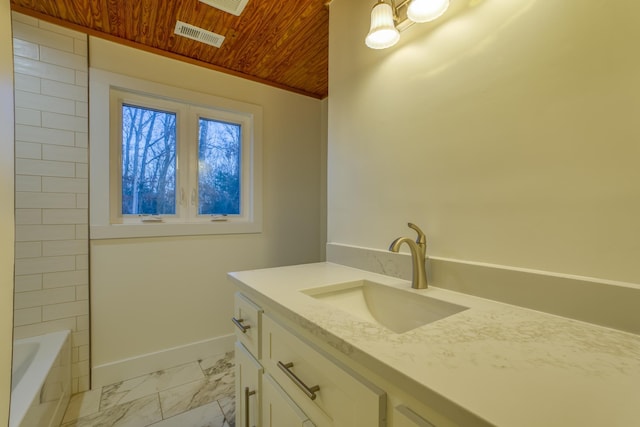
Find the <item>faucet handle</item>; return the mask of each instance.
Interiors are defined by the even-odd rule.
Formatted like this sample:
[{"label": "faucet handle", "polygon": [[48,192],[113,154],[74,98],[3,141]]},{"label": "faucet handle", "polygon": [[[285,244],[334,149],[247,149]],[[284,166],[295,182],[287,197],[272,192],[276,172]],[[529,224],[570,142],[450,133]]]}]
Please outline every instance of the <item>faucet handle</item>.
[{"label": "faucet handle", "polygon": [[416,225],[410,222],[409,221],[408,226],[408,227],[416,231],[418,235],[416,239],[416,243],[420,245],[421,247],[425,247],[426,245],[426,237],[423,231]]}]

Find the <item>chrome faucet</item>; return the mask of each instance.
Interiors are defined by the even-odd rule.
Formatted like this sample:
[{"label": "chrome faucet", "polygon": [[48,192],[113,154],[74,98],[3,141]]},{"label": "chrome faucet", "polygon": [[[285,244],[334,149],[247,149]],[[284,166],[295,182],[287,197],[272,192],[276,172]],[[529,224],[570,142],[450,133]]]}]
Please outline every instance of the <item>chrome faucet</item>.
[{"label": "chrome faucet", "polygon": [[414,241],[407,237],[399,237],[392,242],[389,248],[390,251],[397,253],[402,243],[406,243],[410,248],[412,260],[412,288],[417,289],[427,289],[427,281],[425,264],[426,260],[426,239],[425,235],[419,227],[412,223],[408,223],[408,226],[417,232],[418,236],[414,243]]}]

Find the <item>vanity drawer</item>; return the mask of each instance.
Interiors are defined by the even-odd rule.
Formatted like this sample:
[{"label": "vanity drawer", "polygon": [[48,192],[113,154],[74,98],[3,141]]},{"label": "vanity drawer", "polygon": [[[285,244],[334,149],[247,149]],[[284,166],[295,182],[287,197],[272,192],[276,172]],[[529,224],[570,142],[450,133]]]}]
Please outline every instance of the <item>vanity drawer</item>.
[{"label": "vanity drawer", "polygon": [[262,315],[263,340],[263,362],[266,371],[270,373],[297,405],[306,413],[316,426],[355,427],[378,427],[386,425],[386,393],[344,366],[322,354],[294,335],[267,315]]},{"label": "vanity drawer", "polygon": [[235,296],[234,316],[232,320],[235,325],[235,332],[238,339],[251,353],[256,359],[261,360],[261,322],[263,310],[241,293],[237,292]]}]

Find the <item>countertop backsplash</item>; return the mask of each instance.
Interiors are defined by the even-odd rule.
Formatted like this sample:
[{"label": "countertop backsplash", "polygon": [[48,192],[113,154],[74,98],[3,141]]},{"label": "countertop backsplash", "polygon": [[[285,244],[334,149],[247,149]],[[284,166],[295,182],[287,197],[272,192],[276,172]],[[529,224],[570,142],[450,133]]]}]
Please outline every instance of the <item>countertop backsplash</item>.
[{"label": "countertop backsplash", "polygon": [[[539,271],[436,257],[427,257],[427,273],[430,286],[437,287],[574,319],[633,333],[640,334],[640,313],[637,309],[640,305],[640,285],[617,282]],[[397,253],[336,243],[327,243],[326,257],[327,261],[376,273],[411,281],[411,259],[409,254]]]}]

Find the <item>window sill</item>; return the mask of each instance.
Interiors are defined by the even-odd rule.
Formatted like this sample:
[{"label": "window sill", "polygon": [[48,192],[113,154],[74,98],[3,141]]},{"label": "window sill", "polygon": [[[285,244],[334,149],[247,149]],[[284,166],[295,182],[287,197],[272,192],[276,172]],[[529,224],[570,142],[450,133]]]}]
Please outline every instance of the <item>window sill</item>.
[{"label": "window sill", "polygon": [[262,229],[261,223],[253,222],[230,222],[202,223],[158,223],[136,224],[116,224],[101,226],[90,226],[90,239],[114,239],[156,237],[182,236],[197,235],[241,234],[261,233]]}]

